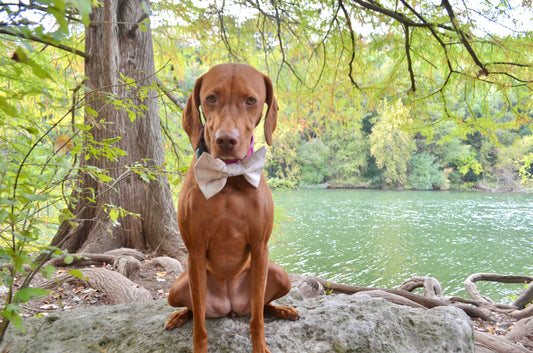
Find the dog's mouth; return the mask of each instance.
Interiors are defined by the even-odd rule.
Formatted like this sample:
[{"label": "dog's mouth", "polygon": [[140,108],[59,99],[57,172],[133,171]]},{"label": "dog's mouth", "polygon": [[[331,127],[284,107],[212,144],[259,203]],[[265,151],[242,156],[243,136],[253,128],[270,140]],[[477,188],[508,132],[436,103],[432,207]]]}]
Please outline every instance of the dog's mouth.
[{"label": "dog's mouth", "polygon": [[241,157],[241,158],[233,156],[220,156],[222,157],[217,157],[226,163],[227,164],[236,163],[243,160],[246,156]]},{"label": "dog's mouth", "polygon": [[220,156],[222,157],[217,157],[220,159],[224,161],[228,161],[236,159],[241,159],[243,158],[239,158],[234,156]]}]

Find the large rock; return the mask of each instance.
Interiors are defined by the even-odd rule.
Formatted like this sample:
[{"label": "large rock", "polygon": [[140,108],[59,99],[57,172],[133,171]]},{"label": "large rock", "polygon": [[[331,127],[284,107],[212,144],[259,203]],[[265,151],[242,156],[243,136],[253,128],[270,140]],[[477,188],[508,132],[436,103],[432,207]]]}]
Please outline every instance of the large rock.
[{"label": "large rock", "polygon": [[[267,317],[265,327],[266,341],[272,352],[321,353],[328,352],[401,353],[440,352],[474,352],[472,321],[460,310],[452,307],[439,307],[431,310],[417,309],[392,304],[384,300],[363,295],[332,295],[304,299],[298,289],[293,289],[289,295],[277,302],[283,305],[293,305],[301,312],[301,320],[293,322]],[[164,300],[123,305],[94,307],[53,314],[46,317],[29,319],[24,322],[25,335],[11,328],[3,342],[10,342],[10,352],[37,352],[72,353],[97,352],[193,352],[192,341],[192,321],[180,328],[169,332],[163,330],[163,325],[173,310]],[[249,327],[249,317],[235,319],[227,318],[207,320],[210,352],[252,352]]]}]

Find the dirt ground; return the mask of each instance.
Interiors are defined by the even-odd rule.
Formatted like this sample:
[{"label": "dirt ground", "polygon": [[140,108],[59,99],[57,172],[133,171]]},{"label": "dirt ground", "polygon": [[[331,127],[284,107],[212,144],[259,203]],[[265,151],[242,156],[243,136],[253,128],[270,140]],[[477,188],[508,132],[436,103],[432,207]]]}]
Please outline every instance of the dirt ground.
[{"label": "dirt ground", "polygon": [[[110,304],[105,295],[99,291],[89,287],[83,280],[76,284],[63,283],[43,298],[34,299],[23,305],[23,318],[46,315],[55,311],[63,311],[90,306],[108,305]],[[173,273],[167,273],[162,267],[150,265],[150,261],[154,256],[148,256],[146,260],[141,261],[141,267],[134,282],[150,291],[153,300],[163,299],[167,298],[170,288],[178,276]],[[45,279],[37,276],[31,286],[38,287]],[[110,270],[114,270],[112,265],[106,264],[105,267]],[[56,273],[66,272],[66,269],[57,269]],[[16,282],[22,283],[23,279],[17,279]]]}]

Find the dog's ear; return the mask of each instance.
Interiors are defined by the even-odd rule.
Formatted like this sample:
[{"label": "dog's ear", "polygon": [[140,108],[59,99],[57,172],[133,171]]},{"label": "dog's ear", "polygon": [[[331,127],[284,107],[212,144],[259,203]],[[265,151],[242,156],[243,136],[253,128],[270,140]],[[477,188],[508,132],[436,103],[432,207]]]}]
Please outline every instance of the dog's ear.
[{"label": "dog's ear", "polygon": [[265,138],[268,145],[271,146],[272,144],[272,135],[276,127],[277,121],[277,114],[279,107],[276,100],[274,96],[273,87],[272,83],[269,77],[265,75],[264,76],[267,94],[266,101],[268,108],[265,116],[264,127]]},{"label": "dog's ear", "polygon": [[202,76],[196,80],[194,88],[192,93],[188,98],[183,114],[182,125],[185,131],[188,135],[192,146],[195,151],[198,147],[202,136],[203,128],[199,107],[200,107],[200,99],[199,95],[202,82]]}]

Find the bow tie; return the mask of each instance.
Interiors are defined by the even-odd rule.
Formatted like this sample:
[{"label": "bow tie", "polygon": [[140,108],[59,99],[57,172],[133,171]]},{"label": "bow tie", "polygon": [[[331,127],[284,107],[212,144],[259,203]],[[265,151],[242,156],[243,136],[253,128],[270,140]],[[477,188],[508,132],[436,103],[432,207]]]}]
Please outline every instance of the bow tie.
[{"label": "bow tie", "polygon": [[232,164],[228,164],[206,152],[202,153],[194,166],[196,180],[201,191],[207,199],[211,198],[223,189],[227,181],[228,177],[243,175],[246,180],[257,189],[259,185],[262,170],[265,164],[265,158],[267,151],[265,147],[262,148],[242,160]]}]

